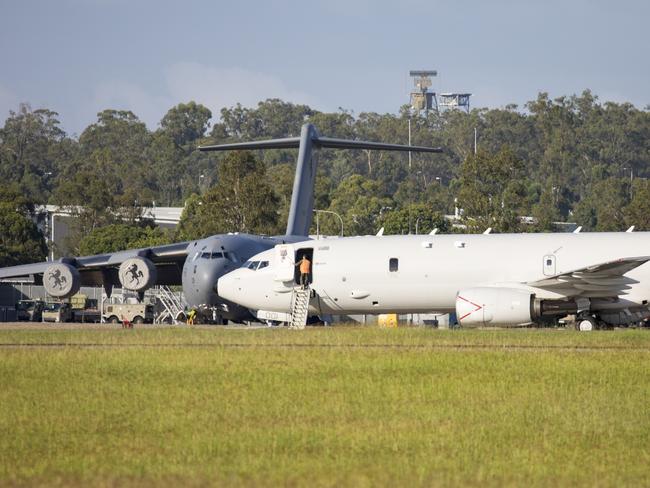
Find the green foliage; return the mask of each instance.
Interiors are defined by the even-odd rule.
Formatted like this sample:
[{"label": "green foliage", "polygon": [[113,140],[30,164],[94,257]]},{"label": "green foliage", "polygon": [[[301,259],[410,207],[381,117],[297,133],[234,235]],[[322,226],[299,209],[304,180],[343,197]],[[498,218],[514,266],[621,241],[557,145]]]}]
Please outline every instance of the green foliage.
[{"label": "green foliage", "polygon": [[195,197],[186,204],[178,230],[178,236],[182,239],[195,239],[219,233],[236,232],[263,234],[275,233],[277,226],[279,200],[267,180],[265,165],[249,152],[232,152],[222,161],[218,171],[218,182],[203,195]]},{"label": "green foliage", "polygon": [[[584,226],[585,230],[600,231],[616,231],[625,230],[626,223],[625,214],[625,208],[629,201],[629,181],[619,178],[607,178],[607,179],[595,182],[592,189],[587,196],[575,206],[574,218]],[[639,204],[637,200],[637,210]],[[630,216],[635,214],[630,212]]]},{"label": "green foliage", "polygon": [[211,111],[204,106],[191,101],[187,104],[179,104],[168,111],[163,118],[160,123],[162,131],[171,137],[174,143],[178,147],[184,147],[189,144],[204,136],[209,126],[209,121],[212,115]]},{"label": "green foliage", "polygon": [[[388,197],[382,196],[382,189],[379,183],[359,175],[353,175],[342,181],[340,185],[332,193],[330,209],[344,217],[344,235],[362,235],[374,234],[379,230],[378,219],[382,209],[390,209],[391,201]],[[321,230],[321,233],[339,234],[339,229],[328,229],[325,231]]]},{"label": "green foliage", "polygon": [[522,163],[507,146],[494,155],[487,154],[483,151],[471,155],[466,159],[461,168],[460,179],[460,189],[458,195],[458,204],[464,210],[463,221],[471,232],[481,232],[490,227],[496,232],[514,232],[520,230],[519,218],[524,200],[526,187],[523,183],[524,175]]},{"label": "green foliage", "polygon": [[115,252],[130,249],[142,248],[172,243],[172,237],[170,233],[158,227],[143,225],[136,225],[121,223],[109,225],[95,229],[83,238],[79,244],[79,253],[82,255],[91,255]]},{"label": "green foliage", "polygon": [[629,226],[634,225],[636,230],[643,231],[650,231],[650,182],[646,179],[636,179],[632,188],[632,199],[629,205],[624,209],[626,225]]},{"label": "green foliage", "polygon": [[[487,226],[501,232],[524,230],[553,231],[555,222],[573,221],[589,230],[619,229],[629,225],[648,229],[644,180],[650,177],[650,111],[624,103],[602,102],[587,89],[582,94],[551,99],[547,93],[541,93],[521,110],[512,104],[501,109],[473,109],[469,114],[459,111],[413,115],[405,105],[395,114],[362,113],[357,115],[343,109],[328,114],[306,106],[275,99],[264,100],[252,109],[238,105],[220,110],[220,119],[211,122],[211,110],[193,101],[170,108],[153,133],[130,111],[103,109],[78,138],[62,132],[56,112],[22,105],[8,117],[0,131],[0,181],[19,183],[22,192],[35,202],[64,205],[79,212],[74,243],[94,229],[126,219],[130,224],[138,220],[143,206],[155,203],[159,206],[183,206],[193,193],[213,211],[192,212],[191,224],[187,217],[180,235],[196,236],[218,230],[261,229],[270,233],[283,232],[288,213],[296,154],[292,149],[258,151],[253,154],[268,168],[263,184],[273,188],[266,224],[244,222],[246,201],[259,202],[255,184],[246,187],[252,196],[249,200],[239,192],[228,196],[221,191],[207,193],[210,188],[226,189],[216,169],[224,165],[224,154],[197,152],[198,144],[297,136],[305,120],[316,124],[322,135],[407,144],[410,124],[412,144],[444,147],[444,154],[411,154],[376,151],[320,150],[315,209],[337,211],[345,222],[345,234],[375,233],[381,225],[380,216],[391,210],[401,215],[413,205],[426,205],[431,212],[452,214],[456,199],[465,212],[465,222],[470,232],[482,232]],[[320,215],[324,233],[339,233],[340,226],[335,216]],[[518,216],[534,216],[535,225],[520,225]],[[229,216],[214,220],[216,208]],[[232,215],[227,212],[234,197],[236,204]],[[474,157],[475,129],[479,153]],[[631,176],[633,188],[623,186]]]},{"label": "green foliage", "polygon": [[47,247],[43,236],[31,219],[34,204],[26,198],[18,185],[14,183],[13,185],[0,184],[0,267],[44,261],[47,255]]},{"label": "green foliage", "polygon": [[396,210],[390,210],[383,212],[379,221],[380,225],[384,228],[384,234],[426,234],[437,228],[440,233],[445,233],[451,231],[451,226],[441,213],[434,210],[426,204],[411,204]]},{"label": "green foliage", "polygon": [[648,481],[647,448],[650,432],[648,356],[650,337],[646,331],[622,331],[584,335],[574,331],[436,331],[406,328],[388,331],[372,327],[334,327],[297,333],[288,330],[158,329],[150,327],[126,331],[103,326],[103,330],[0,330],[0,343],[70,345],[61,347],[15,347],[3,349],[0,365],[0,486],[58,485],[63,486],[408,486],[646,486]]},{"label": "green foliage", "polygon": [[60,146],[65,137],[65,133],[59,128],[58,113],[45,109],[32,110],[28,104],[21,104],[17,112],[11,111],[3,127],[0,131],[0,180],[4,182],[15,182],[21,185],[23,192],[36,202],[43,203],[47,200],[47,196],[52,189],[53,175],[57,161],[62,155]]}]

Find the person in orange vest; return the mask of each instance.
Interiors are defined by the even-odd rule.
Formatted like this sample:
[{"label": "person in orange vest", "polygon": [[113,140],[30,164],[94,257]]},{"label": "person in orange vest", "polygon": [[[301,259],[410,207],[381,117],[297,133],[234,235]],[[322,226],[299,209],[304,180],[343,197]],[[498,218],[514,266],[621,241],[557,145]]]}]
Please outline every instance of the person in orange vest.
[{"label": "person in orange vest", "polygon": [[311,271],[311,263],[305,254],[303,255],[301,260],[295,266],[299,266],[300,276],[300,283],[304,288],[309,282],[309,275]]}]

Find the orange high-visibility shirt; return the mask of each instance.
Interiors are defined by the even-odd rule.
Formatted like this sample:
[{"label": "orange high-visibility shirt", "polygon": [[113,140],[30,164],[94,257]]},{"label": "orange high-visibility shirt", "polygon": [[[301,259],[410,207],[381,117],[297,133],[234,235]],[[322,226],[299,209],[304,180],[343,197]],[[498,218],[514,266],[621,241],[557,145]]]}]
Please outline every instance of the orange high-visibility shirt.
[{"label": "orange high-visibility shirt", "polygon": [[310,262],[307,258],[303,258],[300,263],[300,273],[302,274],[306,274],[310,273]]}]

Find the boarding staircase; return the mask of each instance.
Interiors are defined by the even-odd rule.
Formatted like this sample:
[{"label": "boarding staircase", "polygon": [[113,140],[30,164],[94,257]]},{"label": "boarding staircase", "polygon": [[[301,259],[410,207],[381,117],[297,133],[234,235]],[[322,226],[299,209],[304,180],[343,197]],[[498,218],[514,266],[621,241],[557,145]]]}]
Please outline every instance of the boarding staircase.
[{"label": "boarding staircase", "polygon": [[155,323],[159,324],[169,320],[174,324],[179,323],[178,317],[185,309],[185,304],[183,300],[167,286],[160,286],[156,288],[158,292],[156,296],[162,305],[163,311],[157,315],[154,321]]},{"label": "boarding staircase", "polygon": [[294,288],[292,300],[292,305],[291,320],[289,326],[290,329],[304,329],[306,325],[308,316],[308,312],[311,290],[308,285],[304,287],[300,286]]}]

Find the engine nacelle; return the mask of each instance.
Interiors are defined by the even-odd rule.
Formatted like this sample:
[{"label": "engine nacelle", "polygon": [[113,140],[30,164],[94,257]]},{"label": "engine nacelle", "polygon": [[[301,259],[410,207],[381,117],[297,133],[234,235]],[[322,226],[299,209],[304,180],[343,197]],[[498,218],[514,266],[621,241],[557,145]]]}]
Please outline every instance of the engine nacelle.
[{"label": "engine nacelle", "polygon": [[65,263],[55,263],[46,268],[43,277],[43,285],[47,293],[51,296],[57,298],[67,298],[75,294],[79,291],[81,283],[79,272],[75,267]]},{"label": "engine nacelle", "polygon": [[157,270],[154,264],[148,259],[141,257],[135,257],[125,260],[120,266],[118,275],[122,286],[125,289],[138,292],[143,291],[155,285],[157,280]]},{"label": "engine nacelle", "polygon": [[534,295],[522,290],[511,288],[487,287],[477,287],[459,291],[456,298],[456,314],[461,326],[472,327],[489,325],[494,326],[512,326],[528,324],[533,321],[533,313]]}]

